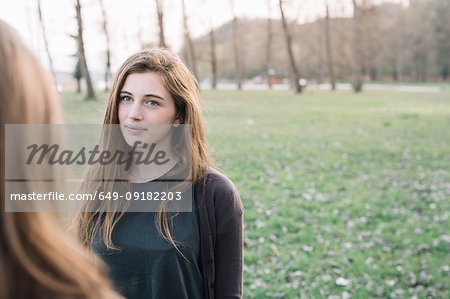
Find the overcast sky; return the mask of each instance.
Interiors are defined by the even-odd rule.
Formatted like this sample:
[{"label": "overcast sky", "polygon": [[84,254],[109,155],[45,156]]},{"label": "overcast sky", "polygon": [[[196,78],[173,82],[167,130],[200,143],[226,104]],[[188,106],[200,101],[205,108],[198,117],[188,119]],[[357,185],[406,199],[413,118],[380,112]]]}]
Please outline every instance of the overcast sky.
[{"label": "overcast sky", "polygon": [[[114,72],[120,63],[133,53],[140,49],[140,43],[158,43],[158,27],[154,0],[104,0],[109,21],[109,28],[112,40],[112,67]],[[76,42],[69,36],[76,33],[76,25],[74,0],[41,0],[41,8],[47,31],[49,46],[54,62],[55,69],[72,72],[76,61],[72,56],[76,51]],[[36,54],[44,65],[48,65],[37,10],[37,0],[0,0],[0,17],[16,29],[28,45]],[[102,72],[105,64],[105,39],[101,27],[101,12],[98,0],[81,0],[84,26],[84,35],[88,64],[90,69]],[[230,0],[185,0],[190,29],[194,37],[204,34],[209,30],[210,19],[215,28],[231,19]],[[181,0],[164,0],[166,41],[172,50],[178,51],[182,44],[182,27]],[[274,18],[279,18],[278,0],[234,0],[236,13],[240,17],[265,17],[269,14],[268,1],[271,7],[270,15]],[[289,18],[296,18],[301,23],[311,21],[324,14],[324,0],[287,0]],[[331,7],[331,13],[337,15],[352,15],[352,10],[350,4],[352,0],[328,0]],[[409,2],[406,0],[391,0],[388,2]]]}]

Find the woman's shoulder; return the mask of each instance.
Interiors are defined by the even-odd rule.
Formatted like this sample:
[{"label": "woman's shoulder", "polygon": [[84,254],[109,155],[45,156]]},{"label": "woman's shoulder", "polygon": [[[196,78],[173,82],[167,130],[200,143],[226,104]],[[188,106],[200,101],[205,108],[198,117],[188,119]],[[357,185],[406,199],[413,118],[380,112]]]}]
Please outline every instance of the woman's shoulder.
[{"label": "woman's shoulder", "polygon": [[216,191],[223,191],[221,192],[230,191],[237,192],[235,187],[233,183],[227,176],[220,172],[216,169],[211,167],[209,167],[207,171],[205,176],[206,186],[208,188],[213,189]]},{"label": "woman's shoulder", "polygon": [[207,172],[200,187],[204,191],[204,195],[206,202],[213,203],[216,210],[224,208],[232,208],[242,213],[242,205],[240,197],[238,192],[235,186],[229,178],[225,175],[220,172],[216,169],[209,167]]}]

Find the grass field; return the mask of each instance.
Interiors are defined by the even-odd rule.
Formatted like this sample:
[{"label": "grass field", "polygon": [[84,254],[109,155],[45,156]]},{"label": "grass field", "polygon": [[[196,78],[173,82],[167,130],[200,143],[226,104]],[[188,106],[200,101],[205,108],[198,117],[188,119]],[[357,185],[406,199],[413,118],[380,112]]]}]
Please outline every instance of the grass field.
[{"label": "grass field", "polygon": [[[212,154],[219,168],[233,180],[239,191],[245,208],[245,259],[244,294],[246,298],[280,297],[285,298],[310,297],[345,298],[389,297],[398,298],[450,298],[450,92],[448,88],[440,93],[409,93],[373,91],[357,95],[349,91],[311,91],[297,96],[290,91],[207,91],[202,93]],[[87,102],[75,94],[67,93],[62,95],[67,123],[100,123],[106,101]]]}]

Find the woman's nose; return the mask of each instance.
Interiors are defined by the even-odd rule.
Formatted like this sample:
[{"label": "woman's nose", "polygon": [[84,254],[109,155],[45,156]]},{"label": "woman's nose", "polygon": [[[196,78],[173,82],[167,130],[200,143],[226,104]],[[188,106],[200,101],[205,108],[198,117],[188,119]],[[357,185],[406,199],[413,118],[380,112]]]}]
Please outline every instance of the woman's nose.
[{"label": "woman's nose", "polygon": [[143,118],[142,112],[141,110],[141,106],[139,102],[137,101],[135,101],[132,106],[129,113],[128,117],[134,120],[142,120]]}]

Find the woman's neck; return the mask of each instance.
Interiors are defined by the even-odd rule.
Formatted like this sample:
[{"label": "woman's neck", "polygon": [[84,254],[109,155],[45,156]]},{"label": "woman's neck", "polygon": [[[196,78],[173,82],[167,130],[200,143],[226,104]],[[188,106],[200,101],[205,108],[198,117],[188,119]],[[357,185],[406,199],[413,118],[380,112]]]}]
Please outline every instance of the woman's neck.
[{"label": "woman's neck", "polygon": [[139,183],[151,181],[164,175],[178,163],[178,159],[171,149],[166,146],[154,144],[144,149],[140,148],[135,152],[133,163],[128,172],[128,178],[130,182]]}]

